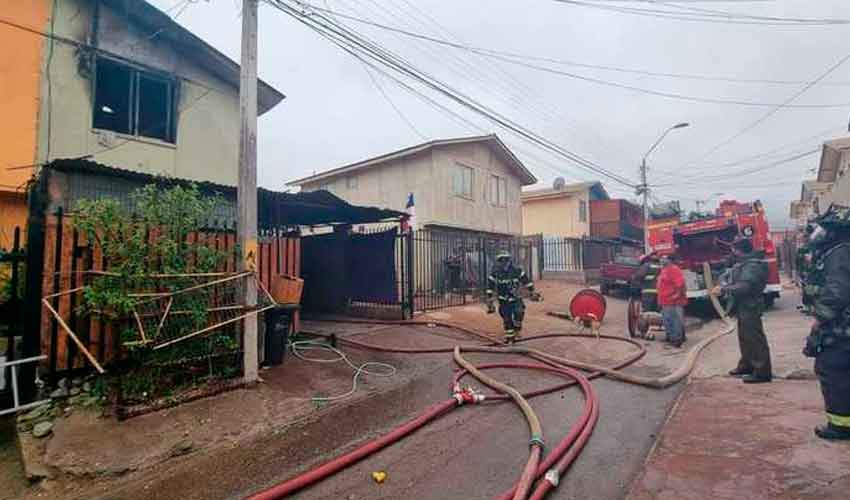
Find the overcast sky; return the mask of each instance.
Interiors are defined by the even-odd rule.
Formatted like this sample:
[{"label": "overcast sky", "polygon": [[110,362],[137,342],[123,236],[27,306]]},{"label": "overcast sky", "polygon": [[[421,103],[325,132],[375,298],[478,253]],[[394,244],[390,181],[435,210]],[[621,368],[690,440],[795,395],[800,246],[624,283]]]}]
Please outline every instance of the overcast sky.
[{"label": "overcast sky", "polygon": [[[791,105],[844,104],[839,107],[775,107],[800,91],[850,53],[850,24],[793,27],[694,22],[633,15],[544,0],[310,0],[319,7],[471,46],[558,60],[660,73],[699,75],[762,82],[748,83],[645,75],[530,60],[525,61],[578,75],[657,92],[740,103],[708,103],[663,97],[544,72],[385,31],[341,18],[336,18],[466,94],[563,147],[635,182],[641,157],[666,128],[683,120],[692,126],[672,132],[649,158],[649,178],[661,200],[680,199],[685,207],[721,191],[728,198],[764,200],[774,227],[786,223],[789,200],[799,196],[801,179],[814,176],[820,153],[786,161],[819,147],[823,140],[846,135],[850,110],[850,60],[794,100]],[[259,75],[288,96],[283,103],[259,119],[259,183],[279,190],[288,180],[431,139],[477,134],[481,131],[443,113],[372,70],[371,77],[361,63],[270,5],[260,4]],[[240,0],[152,0],[182,24],[238,61],[240,42]],[[488,132],[497,132],[546,186],[560,175],[571,181],[601,179],[612,196],[632,197],[631,190],[543,150],[431,93],[431,96]],[[850,3],[845,0],[787,0],[723,1],[679,2],[682,6],[778,17],[850,19]],[[596,2],[651,9],[647,2]],[[789,84],[767,83],[763,80],[794,82]]]}]

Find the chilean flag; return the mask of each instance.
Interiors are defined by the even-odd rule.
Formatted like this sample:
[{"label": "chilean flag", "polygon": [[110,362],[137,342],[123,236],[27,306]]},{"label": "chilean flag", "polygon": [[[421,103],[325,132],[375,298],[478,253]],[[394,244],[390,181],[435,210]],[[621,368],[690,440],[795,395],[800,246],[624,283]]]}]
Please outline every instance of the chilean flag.
[{"label": "chilean flag", "polygon": [[408,230],[413,231],[416,229],[415,212],[415,208],[414,195],[411,191],[408,195],[406,206],[406,211],[408,216],[403,223],[404,230],[407,231]]}]

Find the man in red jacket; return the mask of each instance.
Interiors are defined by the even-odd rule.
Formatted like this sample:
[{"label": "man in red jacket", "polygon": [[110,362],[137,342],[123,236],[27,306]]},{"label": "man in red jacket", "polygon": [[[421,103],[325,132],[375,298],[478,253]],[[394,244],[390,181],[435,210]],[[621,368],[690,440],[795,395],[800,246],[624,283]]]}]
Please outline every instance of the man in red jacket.
[{"label": "man in red jacket", "polygon": [[662,310],[662,316],[667,342],[678,348],[685,342],[684,313],[684,307],[688,301],[686,291],[687,291],[684,276],[681,269],[666,255],[661,262],[662,268],[657,281],[658,303]]}]

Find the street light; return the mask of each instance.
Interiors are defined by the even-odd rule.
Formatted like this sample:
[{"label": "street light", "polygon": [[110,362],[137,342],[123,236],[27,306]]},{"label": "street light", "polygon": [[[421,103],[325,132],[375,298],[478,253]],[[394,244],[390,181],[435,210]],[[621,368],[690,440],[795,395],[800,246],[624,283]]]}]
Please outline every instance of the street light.
[{"label": "street light", "polygon": [[665,130],[663,134],[658,139],[643,156],[640,169],[641,182],[637,187],[636,194],[642,195],[643,199],[644,239],[644,248],[646,254],[650,252],[649,244],[648,221],[649,220],[648,205],[649,188],[647,181],[647,166],[646,162],[647,158],[658,146],[671,130],[684,128],[690,125],[688,122],[682,122],[674,125]]}]

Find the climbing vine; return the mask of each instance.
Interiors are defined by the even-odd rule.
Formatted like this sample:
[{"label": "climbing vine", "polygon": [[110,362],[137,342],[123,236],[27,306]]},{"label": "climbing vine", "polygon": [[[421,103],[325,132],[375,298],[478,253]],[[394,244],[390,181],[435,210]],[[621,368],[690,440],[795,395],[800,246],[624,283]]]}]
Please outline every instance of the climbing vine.
[{"label": "climbing vine", "polygon": [[[140,340],[140,332],[131,316],[145,299],[140,293],[169,293],[197,284],[196,274],[217,272],[234,254],[235,249],[219,250],[199,241],[198,235],[204,231],[222,202],[220,196],[203,196],[195,186],[174,186],[163,188],[156,185],[149,185],[132,192],[129,205],[113,199],[83,200],[78,202],[72,222],[91,244],[99,247],[106,263],[106,273],[92,276],[82,293],[81,314],[99,315],[120,326],[120,337],[129,354],[125,364],[127,368],[120,378],[122,390],[131,399],[149,399],[179,383],[196,378],[180,372],[179,367],[210,359],[214,356],[236,352],[238,346],[233,331],[217,331],[209,335],[179,343],[170,348],[152,351]],[[181,314],[170,315],[162,333],[170,338],[184,335],[206,326],[212,291],[201,289],[196,292],[174,295],[171,308]],[[212,376],[214,371],[211,362],[205,375]]]}]

